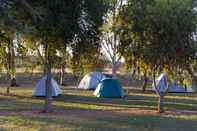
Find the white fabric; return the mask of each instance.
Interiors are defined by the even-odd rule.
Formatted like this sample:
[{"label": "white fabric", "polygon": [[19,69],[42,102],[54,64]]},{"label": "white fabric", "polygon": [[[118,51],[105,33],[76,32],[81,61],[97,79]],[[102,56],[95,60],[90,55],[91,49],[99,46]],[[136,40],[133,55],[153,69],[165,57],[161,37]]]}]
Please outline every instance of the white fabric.
[{"label": "white fabric", "polygon": [[197,92],[197,86],[196,85],[192,85],[191,90],[192,88],[193,92]]},{"label": "white fabric", "polygon": [[188,87],[186,88],[181,86],[175,83],[172,83],[169,87],[169,88],[168,92],[172,92],[177,93],[181,92],[184,93],[185,92],[186,93],[190,93],[195,91],[190,87]]},{"label": "white fabric", "polygon": [[[194,91],[191,87],[187,87],[187,89],[186,89],[183,87],[175,83],[171,83],[173,84],[169,84],[168,91],[168,92],[181,93],[185,93],[194,92]],[[163,73],[164,74],[161,74],[158,78],[157,80],[156,78],[156,86],[159,92],[165,92],[167,87],[166,88],[167,82],[167,75]],[[154,86],[154,82],[152,85],[152,90],[155,91],[156,91],[155,87]]]},{"label": "white fabric", "polygon": [[[46,96],[46,92],[45,94],[46,90],[45,91],[46,85],[45,87],[46,83],[46,76],[42,77],[42,78],[37,84],[35,89],[33,93],[33,96]],[[52,90],[52,96],[57,96],[61,94],[61,90],[60,90],[59,86],[56,81],[52,78],[51,80]]]},{"label": "white fabric", "polygon": [[[162,73],[156,80],[156,85],[157,91],[162,92],[166,92],[167,84],[167,75],[164,73]],[[156,91],[154,84],[154,81],[152,85],[154,91]]]},{"label": "white fabric", "polygon": [[101,81],[105,78],[105,75],[101,74],[103,73],[97,72],[92,72],[89,74],[85,75],[77,87],[77,88],[82,89],[96,89],[96,88]]},{"label": "white fabric", "polygon": [[194,92],[197,92],[197,83],[193,78],[192,80],[192,84],[191,88],[192,88]]}]

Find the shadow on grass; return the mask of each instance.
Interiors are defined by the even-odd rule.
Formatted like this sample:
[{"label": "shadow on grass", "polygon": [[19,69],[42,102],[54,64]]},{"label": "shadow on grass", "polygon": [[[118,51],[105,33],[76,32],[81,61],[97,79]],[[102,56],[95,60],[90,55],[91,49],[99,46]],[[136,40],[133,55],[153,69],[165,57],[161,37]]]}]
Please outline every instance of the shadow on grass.
[{"label": "shadow on grass", "polygon": [[[63,129],[61,130],[67,129],[71,129],[76,131],[79,130],[85,130],[112,131],[110,130],[117,131],[121,130],[124,131],[177,131],[196,131],[197,127],[197,118],[190,120],[185,119],[181,118],[170,117],[150,115],[144,115],[120,116],[114,113],[112,113],[111,116],[96,116],[96,115],[93,117],[77,114],[71,113],[73,114],[62,114],[61,116],[47,115],[42,115],[44,114],[33,116],[22,116],[24,115],[16,116],[11,116],[3,118],[2,117],[0,121],[9,121],[9,123],[13,123],[22,126],[30,126],[30,125],[40,129],[40,130]],[[21,122],[18,124],[16,123]]]},{"label": "shadow on grass", "polygon": [[[128,96],[124,99],[118,99],[102,98],[98,98],[90,96],[86,96],[70,95],[66,94],[68,95],[63,95],[60,97],[55,99],[55,101],[69,102],[74,103],[92,105],[99,106],[103,106],[119,108],[139,108],[149,110],[156,109],[157,103],[157,99],[156,97],[146,96],[141,97],[136,95]],[[166,99],[165,107],[168,109],[177,109],[192,110],[196,110],[197,106],[197,104],[192,104],[185,102],[181,102],[181,100],[175,102],[167,101],[171,99]],[[192,101],[192,99],[190,102],[194,103],[197,101]]]},{"label": "shadow on grass", "polygon": [[[66,93],[58,97],[54,98],[54,103],[57,102],[62,102],[67,106],[61,106],[60,104],[55,107],[63,109],[67,108],[78,109],[87,109],[89,108],[84,108],[84,106],[92,106],[101,107],[97,110],[105,109],[107,108],[113,110],[117,109],[118,110],[123,109],[127,109],[138,108],[144,110],[155,110],[157,106],[157,98],[154,96],[149,96],[139,94],[135,94],[129,95],[123,99],[100,98],[97,98],[92,95],[92,91],[85,91],[75,90],[68,88],[70,89],[65,89]],[[196,110],[197,106],[196,101],[194,100],[171,99],[170,99],[166,99],[165,108],[168,109],[191,110]],[[12,100],[25,100],[27,101],[20,105],[25,109],[26,108],[25,104],[29,105],[29,107],[31,107],[30,103],[33,104],[29,101],[34,100],[42,100],[45,98],[39,98],[28,96],[26,96],[15,94],[8,95],[12,97],[13,97]],[[70,105],[70,107],[65,104],[69,104],[71,103],[76,104],[71,107]],[[7,104],[6,106],[15,106],[10,103],[9,105]],[[44,106],[39,105],[37,105],[39,108]],[[0,94],[1,95],[7,96],[6,94]],[[13,103],[17,104],[17,101]],[[79,106],[82,105],[82,107]]]}]

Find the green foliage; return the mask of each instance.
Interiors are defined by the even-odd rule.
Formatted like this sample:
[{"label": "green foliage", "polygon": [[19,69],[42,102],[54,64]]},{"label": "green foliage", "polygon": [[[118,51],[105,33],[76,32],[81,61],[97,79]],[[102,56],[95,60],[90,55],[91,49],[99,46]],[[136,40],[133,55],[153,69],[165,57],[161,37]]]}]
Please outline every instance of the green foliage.
[{"label": "green foliage", "polygon": [[0,67],[3,68],[9,69],[9,57],[10,59],[8,52],[8,47],[10,43],[11,39],[9,35],[10,34],[1,30],[0,31],[1,31],[0,34]]},{"label": "green foliage", "polygon": [[128,62],[136,63],[136,59],[145,63],[152,69],[156,69],[163,70],[165,66],[171,71],[175,68],[179,68],[184,69],[194,60],[197,49],[196,43],[193,38],[193,34],[196,30],[196,15],[193,11],[192,0],[133,0],[129,0],[128,4],[125,8],[125,11],[122,12],[124,24],[122,24],[122,28],[126,28],[125,29],[122,34],[122,46],[120,49],[123,54]]},{"label": "green foliage", "polygon": [[76,75],[81,75],[85,73],[89,72],[93,70],[98,70],[98,68],[102,69],[103,64],[102,60],[99,59],[100,55],[100,47],[101,47],[99,42],[100,33],[101,33],[99,29],[102,25],[103,23],[103,18],[105,14],[107,11],[108,4],[103,0],[94,0],[96,1],[88,0],[84,0],[82,3],[82,13],[80,17],[80,26],[79,24],[80,30],[78,34],[77,32],[76,38],[75,36],[74,42],[71,43],[72,56],[71,63],[71,67],[74,73],[78,74]]},{"label": "green foliage", "polygon": [[79,76],[83,75],[92,71],[98,71],[102,70],[105,64],[105,62],[101,57],[99,45],[95,45],[92,43],[81,43],[74,45],[77,47],[73,47],[73,56],[70,63],[73,74],[79,75]]}]

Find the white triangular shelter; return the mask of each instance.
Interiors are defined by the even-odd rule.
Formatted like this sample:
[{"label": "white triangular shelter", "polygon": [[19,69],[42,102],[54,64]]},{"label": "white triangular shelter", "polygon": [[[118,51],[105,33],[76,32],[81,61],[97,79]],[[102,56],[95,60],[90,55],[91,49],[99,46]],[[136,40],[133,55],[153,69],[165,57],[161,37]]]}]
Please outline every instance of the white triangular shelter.
[{"label": "white triangular shelter", "polygon": [[[195,91],[190,87],[188,87],[186,88],[181,86],[175,83],[170,84],[167,86],[169,86],[167,91],[170,93],[190,93]],[[166,84],[167,80],[167,75],[164,73],[162,73],[156,80],[156,87],[159,92],[165,92],[167,87],[166,86],[167,82]],[[154,82],[152,85],[152,90],[155,91],[156,91],[155,87],[154,86]]]},{"label": "white triangular shelter", "polygon": [[77,87],[77,88],[82,89],[91,90],[92,88],[92,90],[96,89],[96,88],[101,81],[105,78],[106,78],[105,75],[99,72],[92,72],[88,74],[83,77],[83,78]]},{"label": "white triangular shelter", "polygon": [[181,86],[175,83],[171,83],[173,84],[170,84],[168,92],[175,93],[191,93],[195,91],[190,87],[188,87],[186,88]]},{"label": "white triangular shelter", "polygon": [[[46,86],[46,78],[48,77],[45,76],[43,77],[42,78],[36,85],[36,87],[33,93],[33,96],[46,96],[46,92],[45,94],[46,90],[45,91],[46,87],[45,84]],[[52,78],[51,80],[52,90],[52,96],[54,97],[55,96],[59,96],[61,94],[61,90],[60,90],[59,86],[56,81]]]},{"label": "white triangular shelter", "polygon": [[152,89],[153,91],[166,92],[166,86],[167,82],[166,84],[167,80],[167,75],[164,73],[163,73],[156,79],[155,83],[156,81],[155,85],[156,83],[156,87],[155,89],[154,82],[153,80]]}]

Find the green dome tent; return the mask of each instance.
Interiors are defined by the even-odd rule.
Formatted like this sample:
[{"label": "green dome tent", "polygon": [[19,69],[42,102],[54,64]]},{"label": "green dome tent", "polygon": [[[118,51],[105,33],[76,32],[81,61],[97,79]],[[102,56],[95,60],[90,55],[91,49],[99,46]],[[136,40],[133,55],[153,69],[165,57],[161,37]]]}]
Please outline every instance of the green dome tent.
[{"label": "green dome tent", "polygon": [[124,97],[124,93],[120,83],[117,80],[113,79],[108,79],[110,78],[102,80],[100,84],[97,87],[94,93],[94,95],[98,97],[109,98],[120,98]]}]

